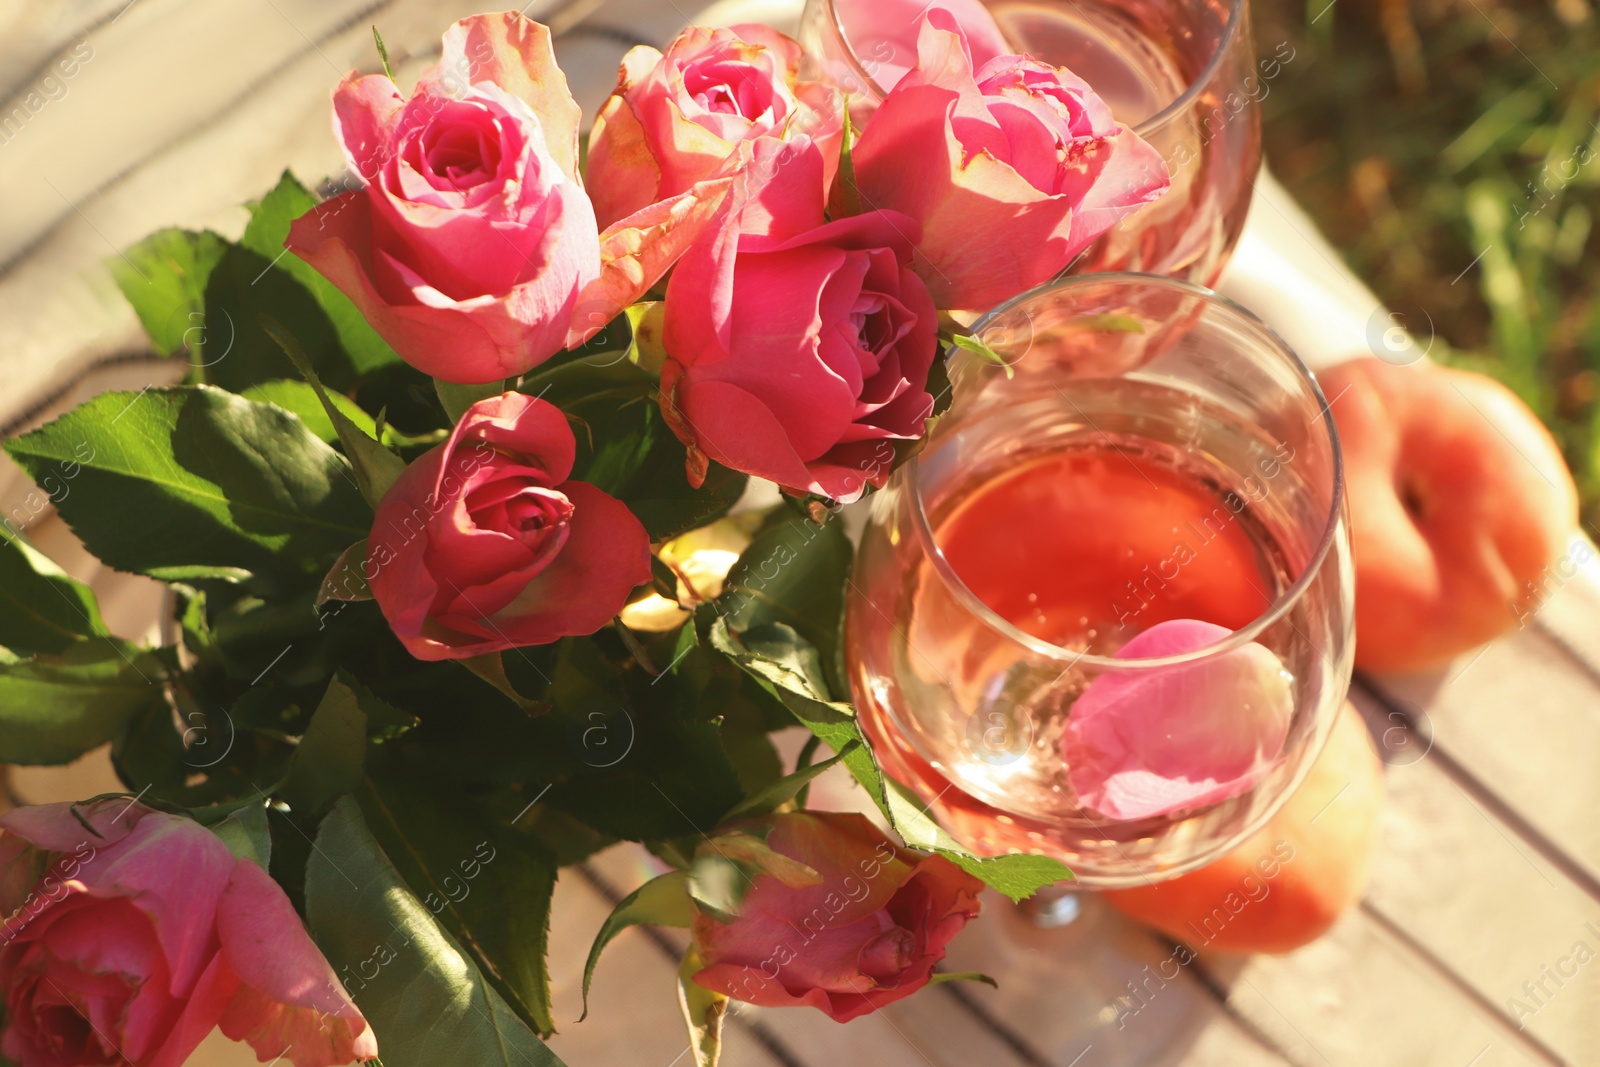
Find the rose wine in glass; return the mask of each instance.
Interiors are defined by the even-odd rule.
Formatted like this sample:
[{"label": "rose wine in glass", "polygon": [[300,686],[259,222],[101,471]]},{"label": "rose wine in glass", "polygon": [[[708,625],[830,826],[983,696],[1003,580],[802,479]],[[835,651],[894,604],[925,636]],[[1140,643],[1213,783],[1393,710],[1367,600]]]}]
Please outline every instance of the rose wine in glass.
[{"label": "rose wine in glass", "polygon": [[[1113,227],[1073,267],[1074,272],[1143,271],[1210,285],[1219,277],[1243,229],[1261,156],[1259,102],[1292,54],[1255,59],[1247,0],[983,0],[1011,49],[1070,70],[1087,81],[1123,123],[1153,145],[1165,160],[1172,184],[1163,196]],[[904,54],[915,36],[892,41],[874,39],[861,12],[874,0],[807,0],[800,37],[835,81],[851,93],[856,111],[874,108],[892,86],[880,83],[915,61]]]},{"label": "rose wine in glass", "polygon": [[[1338,440],[1319,390],[1303,364],[1249,312],[1189,283],[1146,275],[1108,274],[1068,278],[1033,291],[985,316],[974,332],[1009,365],[1002,367],[962,352],[952,358],[953,402],[919,453],[876,498],[858,553],[845,622],[846,666],[862,724],[887,775],[912,793],[953,837],[984,856],[1029,851],[1058,857],[1074,872],[1077,889],[1123,888],[1177,876],[1210,862],[1253,835],[1295,790],[1320,750],[1349,688],[1353,643],[1353,581]],[[1039,970],[1037,958],[1009,995],[1041,998],[1040,1018],[1078,1021],[1070,1039],[1109,1050],[1130,1035],[1083,1038],[1124,991],[1114,959],[1067,976]],[[1091,951],[1080,928],[1068,954]],[[1164,1040],[1167,1031],[1146,1027],[1143,1040]]]}]

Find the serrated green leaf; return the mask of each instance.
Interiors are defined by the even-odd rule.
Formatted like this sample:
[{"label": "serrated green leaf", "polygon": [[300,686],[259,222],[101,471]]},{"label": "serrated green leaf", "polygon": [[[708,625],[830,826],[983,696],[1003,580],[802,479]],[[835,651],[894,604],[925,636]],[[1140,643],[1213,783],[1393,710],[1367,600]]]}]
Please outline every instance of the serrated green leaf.
[{"label": "serrated green leaf", "polygon": [[[165,799],[182,790],[186,779],[196,768],[185,764],[184,738],[174,718],[173,709],[165,701],[153,700],[133,716],[112,742],[111,751],[112,764],[122,782],[135,791],[149,789],[154,799]],[[197,733],[199,752],[207,752],[205,735]],[[196,761],[201,762],[206,758],[197,754]],[[219,751],[225,746],[218,744],[214,750]],[[194,722],[204,722],[199,715]]]},{"label": "serrated green leaf", "polygon": [[626,503],[645,526],[654,542],[664,541],[717,520],[742,496],[748,480],[744,475],[713,464],[699,490],[689,487],[685,470],[687,452],[667,424],[659,406],[657,379],[615,353],[546,367],[524,380],[521,390],[558,405],[573,423],[578,447],[572,478],[591,483]]},{"label": "serrated green leaf", "polygon": [[258,800],[235,808],[226,816],[209,827],[222,840],[237,857],[250,860],[265,869],[269,867],[271,851],[271,839],[264,802]]},{"label": "serrated green leaf", "polygon": [[381,65],[386,77],[393,81],[394,77],[387,49],[377,27],[374,24],[371,28],[376,48],[380,58]]},{"label": "serrated green leaf", "polygon": [[908,845],[942,854],[965,870],[1015,900],[1025,899],[1041,888],[1071,878],[1071,871],[1058,860],[1036,855],[1012,855],[988,859],[978,857],[950,837],[901,786],[883,777],[850,706],[830,701],[816,651],[787,626],[772,623],[743,635],[731,631],[723,618],[711,629],[712,646],[732,658],[837,753]]},{"label": "serrated green leaf", "polygon": [[977,337],[957,334],[953,337],[951,342],[954,346],[977,356],[984,361],[1003,369],[1008,379],[1014,376],[1015,370],[1005,356],[1001,354]]},{"label": "serrated green leaf", "polygon": [[474,1067],[561,1067],[561,1062],[493,989],[472,960],[411,891],[372,836],[354,799],[341,798],[319,829],[305,878],[306,914],[315,939],[375,1031],[387,1067],[438,1067],[442,1064],[470,1064]]},{"label": "serrated green leaf", "polygon": [[310,360],[294,336],[279,322],[263,315],[261,326],[308,381],[335,431],[355,474],[363,495],[375,510],[388,491],[404,472],[406,463],[378,441],[376,425],[368,432],[348,417],[325,389]]},{"label": "serrated green leaf", "polygon": [[[282,270],[307,289],[332,325],[338,341],[358,377],[386,365],[400,362],[399,356],[373,329],[353,303],[319,273],[292,252],[285,254],[285,244],[293,220],[319,207],[318,199],[286,170],[275,187],[259,201],[250,205],[251,219],[239,242],[240,246],[277,263],[275,270]],[[280,321],[293,322],[297,320],[280,317]]]},{"label": "serrated green leaf", "polygon": [[760,533],[732,567],[717,607],[733,630],[748,633],[774,622],[786,625],[818,651],[824,677],[836,656],[846,586],[854,554],[841,522],[834,518],[821,525],[797,517],[777,523]]},{"label": "serrated green leaf", "polygon": [[[315,436],[329,444],[336,445],[340,443],[340,437],[315,388],[307,381],[292,379],[281,379],[252,386],[241,393],[245,398],[257,402],[272,403],[297,416]],[[346,418],[366,436],[375,438],[377,434],[374,420],[352,400],[340,393],[331,393],[328,398]]]},{"label": "serrated green leaf", "polygon": [[747,818],[755,818],[770,814],[779,807],[793,799],[813,780],[853,754],[857,745],[853,741],[846,744],[843,750],[823,762],[808,766],[780,779],[760,792],[748,798],[727,813],[723,818],[724,823]]},{"label": "serrated green leaf", "polygon": [[363,538],[344,552],[323,579],[314,605],[319,608],[332,601],[349,602],[360,602],[374,599],[366,572],[366,563],[368,551],[368,539]]},{"label": "serrated green leaf", "polygon": [[692,909],[688,892],[688,871],[672,871],[647,882],[617,904],[597,934],[586,962],[582,983],[584,1017],[588,1016],[587,998],[594,973],[603,951],[616,936],[626,929],[641,924],[688,927],[692,920]]},{"label": "serrated green leaf", "polygon": [[553,1031],[546,960],[552,896],[556,877],[555,858],[537,841],[499,824],[460,798],[416,781],[414,775],[380,768],[356,794],[371,832],[407,883],[443,927],[469,953],[491,985],[532,1029],[547,1034]]},{"label": "serrated green leaf", "polygon": [[371,515],[345,459],[311,434],[299,420],[280,409],[204,386],[102,394],[45,426],[6,443],[6,449],[37,481],[68,464],[77,464],[71,492],[58,500],[58,510],[95,556],[119,569],[176,580],[176,574],[202,575],[212,568],[235,568],[256,573],[321,573],[351,542],[367,535]]},{"label": "serrated green leaf", "polygon": [[89,638],[70,645],[59,655],[40,654],[26,660],[7,654],[0,657],[0,763],[49,765],[64,764],[118,736],[139,713],[164,699],[165,668],[155,657],[134,646],[111,638]]},{"label": "serrated green leaf", "polygon": [[531,711],[539,707],[539,703],[522,695],[512,683],[508,675],[503,653],[495,652],[457,660],[457,663],[493,686],[524,711]]},{"label": "serrated green leaf", "polygon": [[328,809],[338,797],[350,793],[360,785],[364,774],[367,740],[367,718],[353,690],[338,679],[329,682],[328,688],[294,754],[279,794],[299,817],[315,819]]},{"label": "serrated green leaf", "polygon": [[53,561],[7,529],[0,527],[0,645],[18,651],[58,653],[82,638],[108,635],[93,591],[70,577]]},{"label": "serrated green leaf", "polygon": [[435,392],[451,423],[459,422],[466,411],[479,401],[501,395],[505,390],[504,380],[498,380],[483,384],[461,384],[448,382],[442,379],[434,379]]},{"label": "serrated green leaf", "polygon": [[167,229],[152,234],[107,262],[114,280],[138,316],[155,349],[164,356],[184,351],[198,359],[204,330],[204,294],[209,277],[228,247],[228,241],[214,233]]}]

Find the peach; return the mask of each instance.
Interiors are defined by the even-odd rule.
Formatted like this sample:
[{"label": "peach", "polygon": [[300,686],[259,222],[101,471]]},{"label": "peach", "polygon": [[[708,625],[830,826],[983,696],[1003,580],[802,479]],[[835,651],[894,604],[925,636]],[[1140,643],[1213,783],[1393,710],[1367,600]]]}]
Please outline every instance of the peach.
[{"label": "peach", "polygon": [[1432,669],[1515,628],[1535,609],[1547,569],[1557,562],[1577,521],[1577,492],[1556,444],[1532,412],[1504,386],[1480,374],[1423,363],[1402,367],[1363,357],[1319,374],[1339,431],[1345,455],[1356,572],[1357,666],[1377,672]]},{"label": "peach", "polygon": [[1284,953],[1302,946],[1326,932],[1361,896],[1370,869],[1383,793],[1382,764],[1360,712],[1346,703],[1326,745],[1303,784],[1260,831],[1216,862],[1176,879],[1125,890],[1106,891],[1101,895],[1112,907],[1199,951]]}]

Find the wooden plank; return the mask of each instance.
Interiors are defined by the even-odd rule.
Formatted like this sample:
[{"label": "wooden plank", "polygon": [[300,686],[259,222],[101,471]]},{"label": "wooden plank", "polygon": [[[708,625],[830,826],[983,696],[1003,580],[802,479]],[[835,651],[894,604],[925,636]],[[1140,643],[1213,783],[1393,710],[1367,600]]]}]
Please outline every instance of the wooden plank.
[{"label": "wooden plank", "polygon": [[1580,533],[1572,538],[1564,555],[1549,568],[1537,588],[1538,601],[1532,623],[1560,643],[1596,680],[1600,682],[1600,552],[1586,534]]},{"label": "wooden plank", "polygon": [[44,94],[61,92],[54,86],[41,81],[50,72],[50,64],[57,55],[113,19],[128,6],[128,0],[81,0],[76,3],[13,3],[0,13],[0,100],[12,97],[26,86],[38,86]]},{"label": "wooden plank", "polygon": [[1006,1026],[1033,1050],[1033,1062],[1066,1067],[1134,1067],[1145,1062],[1139,1054],[1155,1050],[1160,1063],[1212,1063],[1246,1067],[1284,1063],[1276,1051],[1256,1040],[1223,1010],[1216,997],[1191,969],[1174,967],[1172,946],[1089,897],[1077,922],[1053,929],[1034,928],[1002,898],[990,893],[985,899],[985,916],[952,946],[946,965],[952,971],[976,971],[996,977],[1001,988],[967,987],[963,993]]},{"label": "wooden plank", "polygon": [[1359,909],[1347,915],[1330,933],[1307,947],[1283,957],[1252,957],[1231,987],[1229,1005],[1267,1034],[1301,1067],[1359,1064],[1363,1067],[1474,1067],[1549,1063],[1476,1009],[1471,1000],[1441,981],[1436,972]]},{"label": "wooden plank", "polygon": [[[1529,846],[1515,829],[1475,800],[1423,748],[1392,748],[1380,851],[1366,898],[1371,911],[1455,975],[1491,1009],[1566,1061],[1584,1063],[1600,1060],[1600,969],[1567,964],[1573,975],[1551,978],[1548,974],[1582,942],[1587,946],[1577,955],[1600,956],[1600,905]],[[1387,708],[1358,691],[1353,698],[1379,734],[1396,728]]]},{"label": "wooden plank", "polygon": [[[0,170],[0,200],[9,206],[0,220],[0,264],[5,265],[94,191],[219,111],[290,59],[315,50],[317,41],[374,14],[387,0],[239,0],[223,5],[196,0],[143,0],[117,20],[98,29],[87,43],[87,58],[67,84],[71,91],[30,116],[6,149],[26,148],[25,164]],[[347,70],[323,57],[323,76],[336,82]],[[0,114],[10,113],[23,100],[0,101]],[[190,180],[204,181],[203,171]]]},{"label": "wooden plank", "polygon": [[1600,896],[1600,777],[1595,774],[1595,759],[1600,750],[1600,686],[1570,653],[1537,626],[1528,626],[1435,674],[1368,680],[1390,702],[1396,721],[1412,720],[1420,737],[1431,737],[1434,758],[1458,768],[1466,786],[1489,807],[1504,806],[1508,820],[1524,825],[1520,831],[1593,895]]}]

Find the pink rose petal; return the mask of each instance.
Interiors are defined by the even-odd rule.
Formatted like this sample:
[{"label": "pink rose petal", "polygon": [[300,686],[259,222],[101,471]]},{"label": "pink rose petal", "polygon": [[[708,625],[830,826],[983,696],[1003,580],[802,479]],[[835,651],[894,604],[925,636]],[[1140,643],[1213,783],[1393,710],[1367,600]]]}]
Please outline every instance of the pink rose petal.
[{"label": "pink rose petal", "polygon": [[[1292,679],[1276,655],[1259,643],[1249,643],[1226,653],[1169,668],[1103,673],[1094,679],[1073,706],[1063,742],[1070,784],[1083,806],[1113,819],[1133,821],[1205,806],[1248,792],[1282,752],[1293,709]],[[1193,619],[1160,623],[1131,640],[1116,655],[1122,659],[1149,659],[1178,655],[1218,643],[1233,631]]]}]

